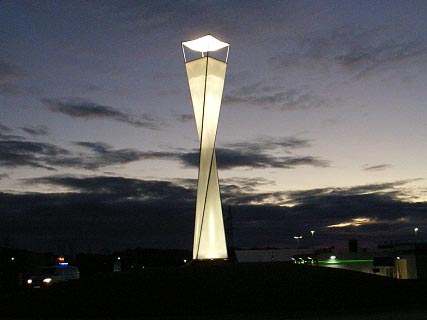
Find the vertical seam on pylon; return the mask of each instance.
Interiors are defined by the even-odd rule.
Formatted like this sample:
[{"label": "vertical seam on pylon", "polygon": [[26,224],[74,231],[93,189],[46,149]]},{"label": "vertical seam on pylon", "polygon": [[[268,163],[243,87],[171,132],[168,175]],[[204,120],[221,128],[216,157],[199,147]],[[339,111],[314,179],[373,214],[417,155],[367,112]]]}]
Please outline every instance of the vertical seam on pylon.
[{"label": "vertical seam on pylon", "polygon": [[[202,149],[203,136],[204,118],[205,112],[206,92],[207,80],[208,70],[209,56],[207,52],[206,60],[205,81],[204,89],[203,108],[202,116],[201,135],[200,139],[199,158],[199,168],[198,183],[199,183],[201,167]],[[199,251],[200,247],[201,237],[203,225],[205,210],[207,194],[209,183],[210,175],[208,178],[208,182],[206,186],[206,190],[204,202],[203,206],[202,217],[200,225],[200,229],[199,233],[197,249],[196,254],[196,260],[198,259]],[[196,211],[197,209],[197,198],[196,200]]]}]

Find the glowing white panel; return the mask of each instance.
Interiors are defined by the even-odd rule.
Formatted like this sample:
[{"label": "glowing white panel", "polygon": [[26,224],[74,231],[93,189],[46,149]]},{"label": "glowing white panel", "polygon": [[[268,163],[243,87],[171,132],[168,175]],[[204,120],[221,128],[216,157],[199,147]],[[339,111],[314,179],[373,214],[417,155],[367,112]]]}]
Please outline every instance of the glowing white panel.
[{"label": "glowing white panel", "polygon": [[200,144],[199,174],[197,192],[195,226],[193,253],[193,259],[227,259],[227,252],[220,196],[215,151],[215,142],[226,70],[226,63],[211,57],[203,57],[186,63],[186,68]]},{"label": "glowing white panel", "polygon": [[229,46],[229,44],[225,42],[223,42],[210,35],[206,35],[206,36],[199,38],[195,40],[187,41],[182,43],[183,46],[187,47],[192,50],[200,52],[210,52],[219,50],[228,46]]}]

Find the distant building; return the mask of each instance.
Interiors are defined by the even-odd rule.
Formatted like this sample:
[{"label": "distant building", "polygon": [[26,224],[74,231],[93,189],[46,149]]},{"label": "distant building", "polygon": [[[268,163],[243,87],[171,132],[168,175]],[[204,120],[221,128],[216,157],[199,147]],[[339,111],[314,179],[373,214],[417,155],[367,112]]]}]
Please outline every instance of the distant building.
[{"label": "distant building", "polygon": [[398,279],[427,279],[427,243],[418,243],[401,241],[399,242],[393,242],[383,243],[378,246],[378,248],[381,252],[383,257],[388,257],[390,264],[388,267],[388,275]]},{"label": "distant building", "polygon": [[296,264],[301,264],[340,269],[343,269],[399,279],[427,279],[427,243],[401,242],[385,243],[381,243],[374,252],[365,248],[359,249],[357,240],[350,240],[347,252],[336,251],[334,247],[318,248],[315,250],[304,248],[295,249],[285,248],[264,248],[236,249],[237,262],[292,262]]}]

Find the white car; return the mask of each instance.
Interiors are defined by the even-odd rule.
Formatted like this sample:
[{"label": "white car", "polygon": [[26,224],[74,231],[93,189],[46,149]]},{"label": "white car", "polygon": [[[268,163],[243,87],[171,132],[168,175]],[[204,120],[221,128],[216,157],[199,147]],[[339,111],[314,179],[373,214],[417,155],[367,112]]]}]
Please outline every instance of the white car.
[{"label": "white car", "polygon": [[72,280],[76,280],[80,278],[80,274],[78,268],[73,266],[53,266],[51,267],[45,267],[40,269],[38,273],[30,277],[27,281],[27,285],[32,288],[38,288],[47,287],[53,284]]}]

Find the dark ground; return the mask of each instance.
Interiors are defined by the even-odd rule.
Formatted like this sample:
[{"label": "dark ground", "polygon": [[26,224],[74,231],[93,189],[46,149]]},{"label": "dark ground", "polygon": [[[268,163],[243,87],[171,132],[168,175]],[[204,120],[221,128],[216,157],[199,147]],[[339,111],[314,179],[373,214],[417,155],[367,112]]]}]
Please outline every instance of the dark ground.
[{"label": "dark ground", "polygon": [[404,315],[417,315],[413,319],[427,319],[427,280],[399,280],[342,270],[296,265],[286,263],[224,264],[215,265],[196,265],[172,268],[148,268],[126,273],[102,273],[70,283],[42,290],[26,290],[0,296],[0,318],[53,318],[57,319],[118,318],[140,319],[145,317],[159,319],[318,319],[364,319],[368,315],[376,314],[379,316],[370,319],[405,319]]}]

